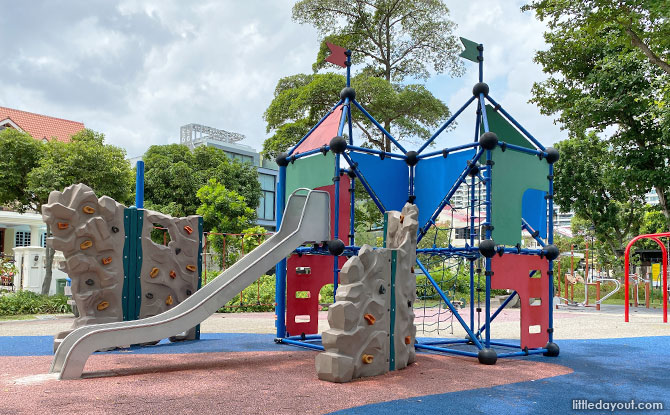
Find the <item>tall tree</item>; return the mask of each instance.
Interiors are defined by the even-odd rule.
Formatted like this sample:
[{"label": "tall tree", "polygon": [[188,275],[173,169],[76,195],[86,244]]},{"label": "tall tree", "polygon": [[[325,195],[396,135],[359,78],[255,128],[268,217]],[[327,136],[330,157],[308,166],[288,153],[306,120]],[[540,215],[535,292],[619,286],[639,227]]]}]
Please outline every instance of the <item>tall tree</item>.
[{"label": "tall tree", "polygon": [[32,138],[29,134],[8,128],[0,131],[0,176],[0,206],[4,205],[19,212],[24,212],[31,209],[37,210],[38,204],[34,194],[30,192],[27,180],[29,172],[36,167],[44,152],[44,145],[39,141]]},{"label": "tall tree", "polygon": [[[670,177],[667,173],[670,150],[667,128],[670,122],[666,98],[670,77],[660,66],[653,64],[635,47],[620,38],[623,29],[617,20],[605,21],[596,26],[589,25],[590,20],[569,14],[570,8],[561,9],[562,4],[573,5],[572,1],[559,2],[546,0],[533,3],[533,8],[541,18],[551,11],[550,29],[544,34],[549,50],[537,52],[535,59],[550,76],[547,80],[534,85],[532,101],[538,104],[543,114],[557,115],[557,120],[574,135],[582,135],[591,129],[608,135],[605,145],[611,149],[616,158],[615,165],[627,167],[619,172],[628,185],[647,190],[654,188],[658,194],[662,210],[666,218],[666,226],[670,228],[670,208],[668,198],[670,194]],[[548,5],[549,9],[542,9],[540,5]]]},{"label": "tall tree", "polygon": [[[125,150],[115,146],[104,144],[104,135],[91,130],[87,129],[74,135],[69,143],[53,140],[48,143],[44,144],[44,155],[39,161],[37,166],[30,171],[27,176],[28,192],[32,195],[31,208],[40,211],[42,205],[46,203],[50,192],[54,190],[60,190],[72,184],[83,183],[91,187],[98,196],[107,195],[122,203],[130,202],[131,194],[132,173],[128,163],[125,159],[126,155]],[[47,246],[46,251],[46,273],[42,288],[42,293],[47,294],[51,285],[52,275],[52,266],[54,251],[51,247]],[[47,224],[47,234],[50,234],[50,228]]]},{"label": "tall tree", "polygon": [[[460,49],[452,31],[455,26],[448,18],[449,10],[441,0],[301,0],[293,6],[293,19],[300,23],[313,25],[319,30],[322,40],[313,69],[316,72],[329,66],[324,60],[328,52],[325,42],[329,41],[352,50],[352,64],[364,64],[363,68],[352,82],[357,91],[357,100],[369,109],[385,129],[401,139],[412,137],[427,138],[428,132],[449,116],[448,108],[421,85],[401,83],[408,79],[424,80],[430,76],[431,72],[461,74],[462,67],[457,55]],[[318,75],[301,74],[281,79],[277,85],[274,100],[266,112],[267,130],[275,134],[264,143],[265,153],[275,153],[292,145],[311,128],[333,103],[344,84],[343,77],[330,73]],[[391,142],[357,114],[353,118],[361,121],[357,125],[366,143],[391,152]]]},{"label": "tall tree", "polygon": [[211,147],[201,146],[191,152],[187,146],[176,144],[157,146],[151,146],[144,156],[145,166],[145,196],[147,208],[156,210],[175,216],[185,216],[195,214],[200,204],[197,195],[198,190],[207,183],[209,179],[215,179],[229,190],[233,190],[243,197],[247,205],[255,208],[259,203],[261,192],[256,169],[253,165],[229,159],[223,150]]},{"label": "tall tree", "polygon": [[605,141],[600,139],[595,133],[573,137],[556,144],[561,156],[555,167],[555,201],[562,209],[574,211],[577,219],[586,220],[595,237],[606,247],[611,255],[615,255],[624,248],[629,238],[638,232],[644,211],[644,189],[627,180],[626,168],[616,163],[616,156]]}]

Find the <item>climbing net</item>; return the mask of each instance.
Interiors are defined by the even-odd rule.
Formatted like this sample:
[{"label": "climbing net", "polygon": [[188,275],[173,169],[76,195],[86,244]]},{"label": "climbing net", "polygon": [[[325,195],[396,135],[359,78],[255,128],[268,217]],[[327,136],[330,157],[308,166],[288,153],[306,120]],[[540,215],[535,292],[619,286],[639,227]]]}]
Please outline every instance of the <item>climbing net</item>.
[{"label": "climbing net", "polygon": [[[417,256],[429,271],[436,284],[456,308],[465,308],[470,301],[470,291],[475,292],[474,299],[479,309],[482,300],[478,287],[483,287],[484,282],[481,273],[474,273],[474,286],[471,286],[470,275],[470,261],[475,259],[474,255],[461,252],[455,252],[444,248],[463,247],[470,242],[470,229],[474,213],[476,235],[473,237],[477,245],[481,237],[477,231],[478,219],[484,215],[484,204],[478,201],[483,200],[482,193],[483,189],[478,183],[474,184],[475,195],[474,204],[471,195],[472,183],[465,182],[460,187],[457,198],[452,198],[450,207],[443,212],[442,219],[432,226],[422,240],[421,248],[427,248],[428,252],[420,252]],[[419,332],[437,334],[453,334],[455,316],[439,294],[436,288],[422,272],[417,277],[417,300],[415,304],[415,324]]]}]

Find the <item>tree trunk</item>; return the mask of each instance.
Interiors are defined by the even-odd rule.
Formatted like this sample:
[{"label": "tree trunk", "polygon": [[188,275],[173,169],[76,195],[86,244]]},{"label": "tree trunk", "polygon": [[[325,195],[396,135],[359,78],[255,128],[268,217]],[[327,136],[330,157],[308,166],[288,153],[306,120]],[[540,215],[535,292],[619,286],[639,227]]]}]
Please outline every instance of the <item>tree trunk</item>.
[{"label": "tree trunk", "polygon": [[669,232],[670,230],[670,212],[668,208],[667,199],[667,195],[664,189],[657,186],[654,186],[659,199],[659,204],[664,215],[666,219],[666,227]]},{"label": "tree trunk", "polygon": [[[43,281],[42,288],[42,295],[48,295],[50,289],[52,278],[53,271],[52,266],[55,250],[48,244],[46,244],[45,253],[46,258],[45,271],[45,277]],[[50,229],[50,225],[46,224],[46,235],[48,238],[51,234]]]}]

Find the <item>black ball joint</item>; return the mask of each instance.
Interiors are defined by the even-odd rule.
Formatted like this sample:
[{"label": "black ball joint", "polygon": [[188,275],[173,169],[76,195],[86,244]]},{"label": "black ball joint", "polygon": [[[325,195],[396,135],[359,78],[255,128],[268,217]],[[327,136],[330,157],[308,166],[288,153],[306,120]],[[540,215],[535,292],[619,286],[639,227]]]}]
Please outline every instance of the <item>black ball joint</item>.
[{"label": "black ball joint", "polygon": [[475,163],[473,164],[471,164],[469,173],[468,174],[472,177],[474,177],[478,175],[480,171],[480,166]]},{"label": "black ball joint", "polygon": [[545,151],[546,151],[547,154],[546,159],[549,164],[552,164],[559,160],[559,154],[558,150],[552,147],[547,147]]},{"label": "black ball joint", "polygon": [[479,251],[484,257],[488,258],[492,258],[496,253],[496,247],[495,242],[491,239],[486,239],[481,242],[479,246]]},{"label": "black ball joint", "polygon": [[486,348],[479,350],[478,355],[478,357],[479,363],[487,365],[494,365],[497,361],[497,354],[495,350],[490,348]]},{"label": "black ball joint", "polygon": [[552,244],[553,245],[547,245],[543,248],[542,252],[543,254],[548,260],[552,260],[556,259],[559,255],[559,250],[556,246]]},{"label": "black ball joint", "polygon": [[342,153],[346,150],[347,146],[347,141],[344,137],[340,136],[336,136],[331,139],[329,146],[331,150],[332,151],[337,154],[341,154]]},{"label": "black ball joint", "polygon": [[498,143],[498,138],[496,134],[492,132],[487,132],[483,134],[482,134],[479,139],[479,143],[482,148],[486,150],[493,150],[496,146]]},{"label": "black ball joint", "polygon": [[551,357],[555,357],[559,356],[559,352],[560,352],[559,346],[552,342],[548,342],[546,346],[545,347],[548,351],[542,354],[545,356]]},{"label": "black ball joint", "polygon": [[355,89],[351,87],[346,87],[342,89],[340,93],[340,98],[344,101],[347,97],[351,101],[355,99],[356,95]]},{"label": "black ball joint", "polygon": [[488,96],[489,92],[489,87],[487,84],[483,82],[479,82],[474,85],[473,90],[473,95],[478,96],[483,93],[485,95],[483,96]]},{"label": "black ball joint", "polygon": [[281,153],[277,156],[276,161],[276,162],[280,167],[284,167],[288,166],[289,162],[289,159],[286,153]]},{"label": "black ball joint", "polygon": [[405,160],[407,164],[407,165],[412,166],[416,165],[419,161],[418,157],[418,153],[415,151],[408,151],[406,154],[406,158]]},{"label": "black ball joint", "polygon": [[344,242],[338,239],[334,239],[327,242],[327,247],[330,254],[336,256],[341,256],[345,249],[345,245]]}]

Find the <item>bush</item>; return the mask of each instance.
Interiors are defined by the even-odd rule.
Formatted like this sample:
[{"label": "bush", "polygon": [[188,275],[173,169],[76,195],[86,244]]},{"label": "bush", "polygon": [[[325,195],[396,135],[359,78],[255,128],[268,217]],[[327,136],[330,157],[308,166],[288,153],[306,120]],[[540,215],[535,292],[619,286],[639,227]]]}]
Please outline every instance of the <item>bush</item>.
[{"label": "bush", "polygon": [[0,296],[0,316],[28,314],[52,314],[67,313],[71,312],[71,307],[67,304],[68,298],[63,295],[46,296],[27,291],[19,291]]}]

